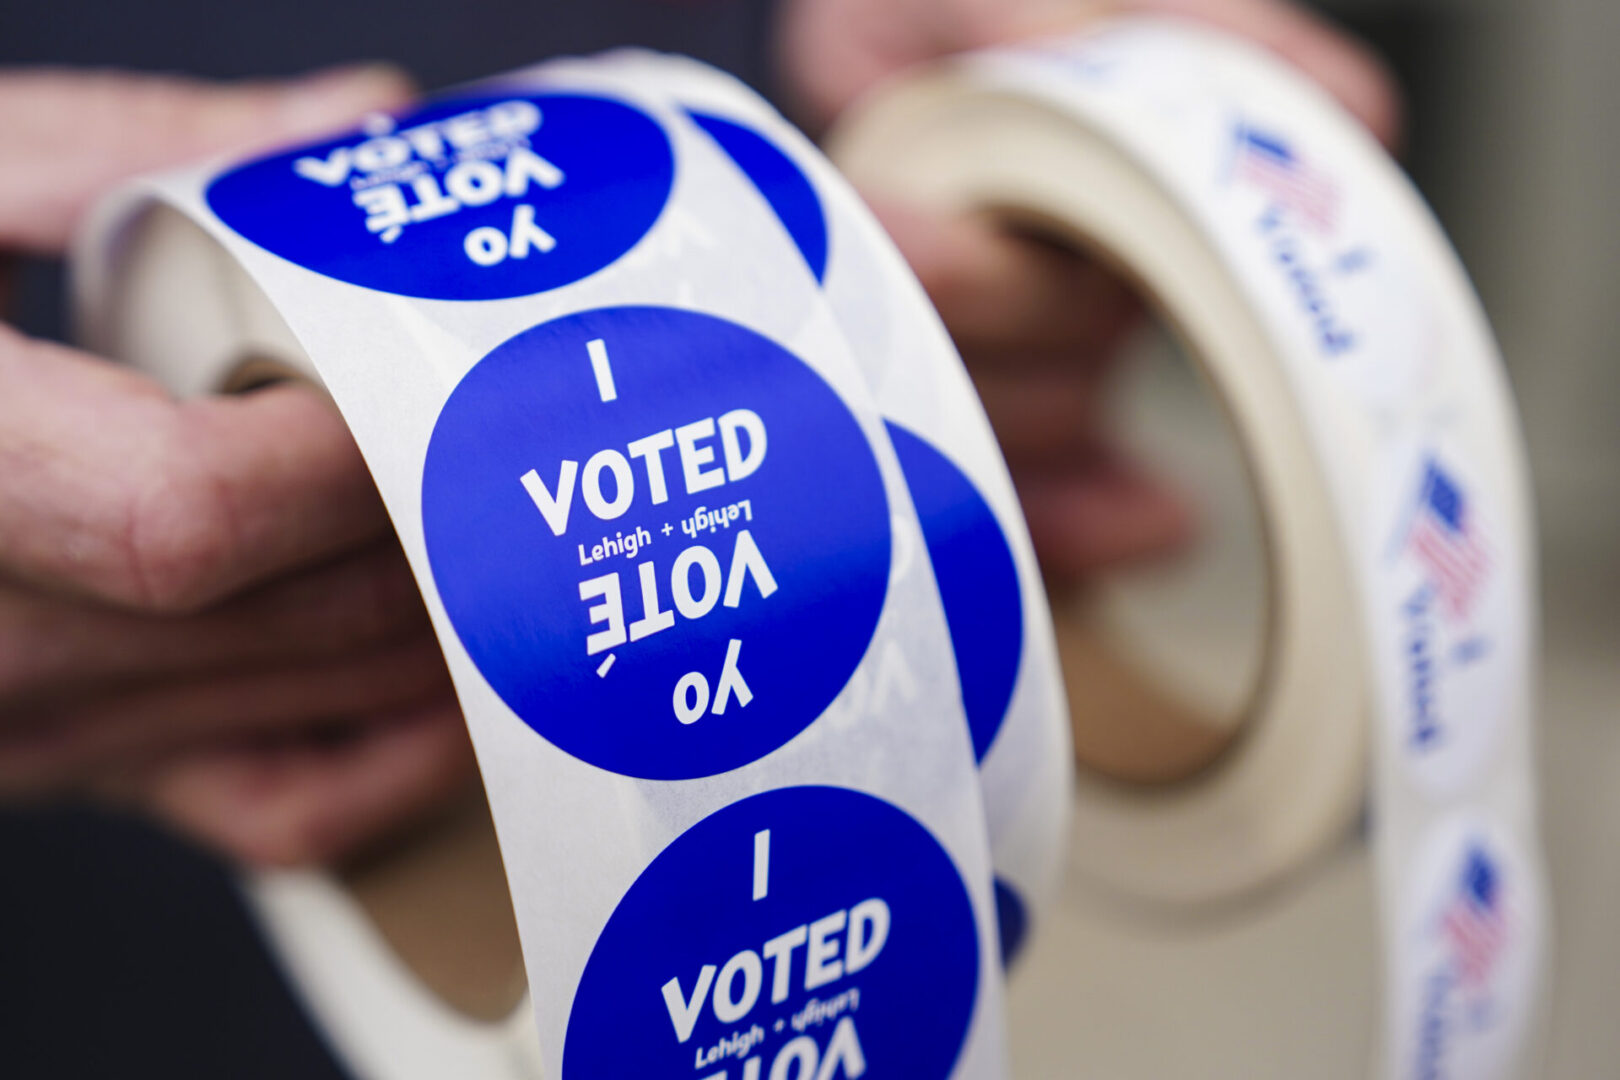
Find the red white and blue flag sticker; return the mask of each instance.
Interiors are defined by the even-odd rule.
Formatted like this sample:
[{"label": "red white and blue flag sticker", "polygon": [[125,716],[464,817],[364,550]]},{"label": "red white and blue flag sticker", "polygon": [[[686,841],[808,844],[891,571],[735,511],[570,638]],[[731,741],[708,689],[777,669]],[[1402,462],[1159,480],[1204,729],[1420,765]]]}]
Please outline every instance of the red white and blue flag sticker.
[{"label": "red white and blue flag sticker", "polygon": [[1484,845],[1476,844],[1467,850],[1451,901],[1440,917],[1440,934],[1450,951],[1458,984],[1464,989],[1478,992],[1487,990],[1508,936],[1507,922],[1504,916],[1500,866]]},{"label": "red white and blue flag sticker", "polygon": [[[1501,741],[1502,716],[1523,689],[1521,671],[1511,660],[1518,655],[1525,630],[1524,598],[1506,564],[1493,555],[1492,538],[1500,523],[1480,486],[1463,470],[1468,459],[1460,447],[1439,443],[1406,451],[1391,472],[1406,477],[1393,508],[1394,527],[1388,535],[1383,580],[1392,636],[1386,640],[1395,677],[1388,686],[1386,713],[1393,725],[1392,739],[1429,794],[1454,794],[1486,769]],[[1495,535],[1495,543],[1504,546],[1509,538]]]},{"label": "red white and blue flag sticker", "polygon": [[1482,1080],[1515,1075],[1514,1048],[1521,1045],[1543,949],[1541,897],[1518,841],[1486,815],[1468,812],[1442,821],[1414,848],[1409,905],[1400,918],[1406,947],[1398,949],[1392,1075],[1424,1080]]},{"label": "red white and blue flag sticker", "polygon": [[1239,123],[1234,130],[1234,143],[1230,175],[1233,180],[1265,193],[1272,201],[1289,209],[1315,233],[1328,234],[1334,231],[1338,222],[1340,196],[1338,186],[1331,176],[1302,156],[1291,141],[1281,135],[1247,123]]},{"label": "red white and blue flag sticker", "polygon": [[1467,618],[1490,568],[1490,559],[1475,523],[1471,501],[1458,480],[1434,458],[1425,463],[1421,490],[1406,543],[1413,556],[1426,568],[1447,612],[1454,621]]}]

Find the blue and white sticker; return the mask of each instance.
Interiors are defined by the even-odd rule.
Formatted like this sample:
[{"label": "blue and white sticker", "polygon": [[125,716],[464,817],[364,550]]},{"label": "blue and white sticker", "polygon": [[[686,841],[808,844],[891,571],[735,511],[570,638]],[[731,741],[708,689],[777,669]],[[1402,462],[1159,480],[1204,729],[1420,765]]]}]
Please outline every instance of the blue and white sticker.
[{"label": "blue and white sticker", "polygon": [[891,421],[886,425],[915,505],[949,629],[976,760],[982,762],[1001,729],[1017,680],[1023,645],[1023,614],[1016,562],[994,513],[968,477],[930,442]]},{"label": "blue and white sticker", "polygon": [[970,899],[949,855],[921,824],[888,802],[847,788],[797,787],[763,793],[726,807],[684,832],[647,867],[617,906],[597,941],[577,989],[562,1055],[563,1079],[687,1076],[700,1080],[842,1080],[865,1076],[944,1080],[957,1062],[972,1016],[979,973],[978,942]]},{"label": "blue and white sticker", "polygon": [[1462,814],[1440,822],[1415,846],[1404,910],[1399,912],[1394,1009],[1395,1013],[1392,1075],[1417,1080],[1481,1080],[1516,1075],[1513,1049],[1521,1044],[1531,1011],[1530,997],[1541,964],[1541,898],[1525,858],[1507,832],[1480,815]]},{"label": "blue and white sticker", "polygon": [[586,311],[541,324],[503,343],[472,368],[446,401],[429,444],[421,487],[427,553],[442,603],[471,658],[496,692],[526,724],[562,750],[603,769],[640,778],[672,780],[715,775],[754,761],[795,737],[834,701],[866,653],[886,596],[891,546],[888,504],[871,445],[840,397],[810,366],[759,333],[714,316],[670,308],[626,307]]},{"label": "blue and white sticker", "polygon": [[1389,237],[1387,218],[1345,179],[1350,171],[1288,125],[1269,118],[1241,113],[1223,124],[1213,196],[1225,222],[1235,227],[1246,251],[1258,261],[1256,282],[1280,319],[1308,341],[1315,361],[1326,366],[1346,389],[1369,408],[1392,414],[1402,413],[1434,378],[1438,329],[1431,289],[1424,275],[1417,273],[1402,245]]},{"label": "blue and white sticker", "polygon": [[818,282],[824,280],[829,256],[829,233],[825,214],[815,187],[792,159],[774,142],[758,131],[735,120],[698,111],[688,111],[690,118],[716,142],[753,184],[775,213]]},{"label": "blue and white sticker", "polygon": [[633,247],[656,223],[673,188],[674,160],[668,137],[651,117],[620,101],[571,93],[441,100],[396,119],[378,114],[362,132],[241,165],[211,182],[206,195],[209,206],[228,226],[258,245],[306,269],[356,285],[411,297],[451,300],[492,300],[534,294],[572,283],[608,267]]},{"label": "blue and white sticker", "polygon": [[1380,586],[1395,635],[1387,644],[1397,676],[1385,712],[1402,759],[1425,791],[1436,797],[1451,794],[1482,773],[1500,743],[1508,710],[1513,707],[1514,659],[1522,655],[1525,614],[1510,583],[1518,568],[1504,561],[1507,550],[1485,489],[1463,470],[1463,456],[1434,441],[1415,452],[1391,454],[1404,465],[1393,529],[1387,539]]}]

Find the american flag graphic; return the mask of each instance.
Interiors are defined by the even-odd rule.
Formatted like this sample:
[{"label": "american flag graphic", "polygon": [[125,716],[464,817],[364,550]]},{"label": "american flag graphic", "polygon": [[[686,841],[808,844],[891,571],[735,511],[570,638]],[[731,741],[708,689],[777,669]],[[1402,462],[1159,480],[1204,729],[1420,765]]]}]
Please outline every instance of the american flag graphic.
[{"label": "american flag graphic", "polygon": [[1428,571],[1449,613],[1455,618],[1465,618],[1489,567],[1489,559],[1470,518],[1468,501],[1459,485],[1437,462],[1430,460],[1426,465],[1417,511],[1406,544]]},{"label": "american flag graphic", "polygon": [[1262,190],[1277,202],[1295,212],[1306,224],[1319,233],[1331,233],[1336,223],[1339,195],[1337,187],[1331,179],[1302,160],[1285,139],[1246,125],[1239,125],[1236,130],[1236,146],[1232,174],[1238,180]]},{"label": "american flag graphic", "polygon": [[1457,965],[1459,982],[1465,987],[1478,990],[1486,985],[1506,939],[1505,921],[1501,910],[1499,873],[1495,864],[1485,851],[1475,846],[1469,853],[1460,878],[1456,895],[1441,917],[1442,930]]}]

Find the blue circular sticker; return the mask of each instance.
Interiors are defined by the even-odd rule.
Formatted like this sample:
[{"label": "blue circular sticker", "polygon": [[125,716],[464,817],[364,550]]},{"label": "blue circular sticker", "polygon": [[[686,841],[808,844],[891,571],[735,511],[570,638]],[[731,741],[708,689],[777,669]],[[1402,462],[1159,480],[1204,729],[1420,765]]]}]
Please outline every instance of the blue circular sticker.
[{"label": "blue circular sticker", "polygon": [[257,245],[312,271],[380,291],[430,299],[487,300],[527,295],[569,284],[605,268],[630,249],[656,222],[672,188],[674,165],[669,139],[653,118],[622,102],[591,96],[545,94],[441,100],[397,119],[378,115],[365,130],[246,164],[214,180],[207,192],[208,205],[226,224]]},{"label": "blue circular sticker", "polygon": [[443,605],[468,653],[497,693],[533,729],[563,750],[606,770],[647,779],[684,779],[717,774],[759,759],[801,732],[834,700],[865,654],[883,606],[890,567],[889,509],[875,458],[860,426],[831,387],[789,351],[751,330],[712,316],[669,308],[625,307],[581,312],[537,326],[503,343],[474,366],[446,401],[428,446],[421,510],[428,556]]},{"label": "blue circular sticker", "polygon": [[720,810],[681,835],[650,864],[619,903],[590,954],[568,1023],[562,1061],[563,1080],[676,1076],[779,1080],[872,1076],[940,1080],[950,1075],[965,1039],[976,996],[979,952],[973,912],[965,888],[948,855],[928,831],[903,811],[872,796],[838,788],[800,787],[762,793]]},{"label": "blue circular sticker", "polygon": [[1029,915],[1023,899],[1012,885],[1000,877],[993,879],[993,890],[996,907],[998,934],[1003,968],[1010,968],[1021,954],[1029,929]]},{"label": "blue circular sticker", "polygon": [[982,762],[1002,727],[1016,685],[1023,645],[1023,610],[1016,562],[993,511],[969,478],[951,460],[925,439],[891,421],[886,425],[915,506],[940,595],[956,659],[963,702],[977,761]]}]

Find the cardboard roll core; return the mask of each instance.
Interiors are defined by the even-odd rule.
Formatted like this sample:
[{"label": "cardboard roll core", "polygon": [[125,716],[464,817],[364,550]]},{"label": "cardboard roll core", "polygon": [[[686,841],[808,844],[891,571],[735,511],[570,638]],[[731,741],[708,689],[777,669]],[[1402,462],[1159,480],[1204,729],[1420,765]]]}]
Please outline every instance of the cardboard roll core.
[{"label": "cardboard roll core", "polygon": [[1185,550],[1106,571],[1054,606],[1079,766],[1114,780],[1144,786],[1189,782],[1214,765],[1242,738],[1266,691],[1267,661],[1273,650],[1272,585],[1265,528],[1242,440],[1208,380],[1160,323],[1143,328],[1124,349],[1106,413],[1133,457],[1186,501],[1195,520],[1193,540]]}]

